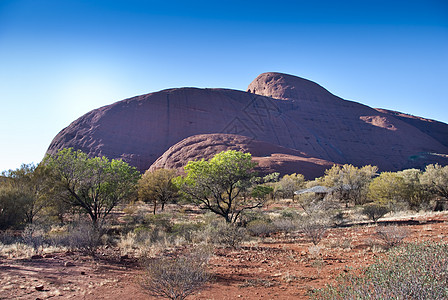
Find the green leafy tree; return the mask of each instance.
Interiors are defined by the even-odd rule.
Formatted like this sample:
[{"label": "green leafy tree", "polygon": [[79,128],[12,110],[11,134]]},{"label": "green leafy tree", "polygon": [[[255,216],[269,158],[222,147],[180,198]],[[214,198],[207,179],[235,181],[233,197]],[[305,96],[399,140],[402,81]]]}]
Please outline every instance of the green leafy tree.
[{"label": "green leafy tree", "polygon": [[23,204],[28,200],[27,195],[21,191],[11,187],[12,186],[3,182],[0,186],[0,230],[8,229],[8,228],[21,226],[26,222],[26,218],[25,213],[23,208]]},{"label": "green leafy tree", "polygon": [[209,160],[190,161],[184,168],[186,173],[186,177],[178,177],[176,181],[182,192],[189,196],[193,201],[201,205],[205,208],[223,217],[229,223],[235,223],[242,211],[263,206],[263,200],[257,199],[250,197],[242,197],[243,192],[248,190],[255,180],[256,175],[253,169],[256,165],[251,159],[251,154],[230,150],[218,154]]},{"label": "green leafy tree", "polygon": [[326,186],[333,189],[333,195],[346,203],[346,207],[351,202],[356,205],[363,204],[366,202],[368,189],[371,179],[375,176],[378,169],[376,166],[367,165],[360,168],[354,166],[350,164],[341,165],[335,165],[330,169],[326,170],[324,176],[319,180]]},{"label": "green leafy tree", "polygon": [[430,198],[430,194],[423,184],[422,184],[420,179],[423,173],[421,170],[415,169],[409,169],[397,172],[397,174],[403,178],[405,186],[404,193],[404,197],[408,203],[411,209],[418,210],[429,203]]},{"label": "green leafy tree", "polygon": [[304,175],[295,173],[288,175],[288,174],[283,176],[280,181],[276,184],[276,193],[278,193],[284,198],[291,198],[293,201],[295,196],[294,192],[304,188],[306,183],[306,181]]},{"label": "green leafy tree", "polygon": [[[436,165],[431,164],[426,167],[425,171],[420,178],[422,183],[431,194],[439,200],[438,205],[442,205],[441,204],[440,200],[448,200],[448,166],[443,167],[438,164],[434,164]],[[436,206],[436,210],[442,209]]]},{"label": "green leafy tree", "polygon": [[[45,206],[45,195],[46,177],[45,170],[32,164],[23,164],[19,169],[4,171],[2,174],[3,179],[0,185],[1,191],[2,212],[5,218],[8,213],[9,224],[11,221],[15,225],[25,223],[33,223],[33,222],[38,214]],[[11,207],[14,207],[14,212],[12,213]],[[15,221],[9,218],[15,218]]]},{"label": "green leafy tree", "polygon": [[89,216],[95,227],[101,225],[105,219],[118,204],[132,195],[135,187],[140,175],[137,170],[121,160],[110,160],[105,157],[97,157],[89,158],[87,154],[79,150],[76,151],[71,148],[61,150],[54,155],[45,157],[44,165],[48,168],[53,180],[54,184],[58,186],[56,190],[60,192],[60,199],[68,204],[72,207],[77,207]]},{"label": "green leafy tree", "polygon": [[390,208],[396,203],[400,201],[405,201],[406,193],[406,185],[404,179],[395,172],[382,172],[380,175],[372,180],[369,186],[369,191],[368,195],[371,199],[380,204],[386,205]]},{"label": "green leafy tree", "polygon": [[140,179],[138,183],[138,195],[139,199],[145,202],[153,202],[153,212],[155,215],[157,206],[159,204],[161,205],[161,209],[163,212],[165,204],[175,200],[178,196],[178,187],[173,183],[173,179],[177,176],[175,170],[169,169],[160,169],[150,172],[148,169]]}]

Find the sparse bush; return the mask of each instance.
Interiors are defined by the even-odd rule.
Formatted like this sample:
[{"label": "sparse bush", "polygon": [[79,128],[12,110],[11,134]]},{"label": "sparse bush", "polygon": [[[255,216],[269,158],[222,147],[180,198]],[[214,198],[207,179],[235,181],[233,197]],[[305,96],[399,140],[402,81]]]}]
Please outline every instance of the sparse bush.
[{"label": "sparse bush", "polygon": [[410,244],[403,246],[392,248],[384,258],[379,259],[358,276],[350,273],[339,278],[338,284],[327,287],[323,289],[313,291],[310,295],[312,299],[338,300],[353,299],[366,300],[395,299],[399,300],[410,299],[435,299],[440,300],[448,298],[448,244],[426,242],[418,244]]},{"label": "sparse bush", "polygon": [[280,213],[281,217],[287,219],[295,219],[297,218],[299,214],[298,214],[297,210],[288,208],[283,210]]},{"label": "sparse bush", "polygon": [[409,231],[408,229],[401,226],[379,226],[376,230],[376,237],[381,241],[382,241],[386,249],[389,249],[393,247],[397,246],[401,244],[405,238],[409,236]]},{"label": "sparse bush", "polygon": [[23,231],[21,236],[24,243],[32,247],[33,247],[34,251],[38,253],[40,247],[41,249],[46,241],[44,229],[34,224],[28,224]]},{"label": "sparse bush", "polygon": [[390,211],[389,208],[383,205],[375,203],[371,203],[363,206],[362,214],[367,216],[368,218],[376,223],[377,223],[378,220]]},{"label": "sparse bush", "polygon": [[267,220],[269,219],[262,211],[258,210],[247,210],[249,211],[244,211],[240,216],[240,225],[245,227],[250,222],[256,220]]},{"label": "sparse bush", "polygon": [[71,249],[74,250],[80,250],[85,252],[91,255],[95,255],[96,250],[101,243],[101,237],[105,230],[101,227],[96,227],[90,223],[82,222],[71,224],[66,234],[63,241],[62,238],[60,241]]},{"label": "sparse bush", "polygon": [[180,238],[187,242],[193,242],[196,236],[196,233],[202,229],[203,229],[204,225],[203,223],[181,222],[183,223],[177,223],[173,225],[171,236],[175,238]]},{"label": "sparse bush", "polygon": [[211,276],[207,270],[208,261],[211,254],[209,251],[202,249],[194,249],[191,253],[176,257],[165,257],[157,259],[146,259],[143,263],[146,273],[142,281],[142,287],[149,292],[152,296],[163,297],[174,300],[181,300],[201,289],[205,283],[209,280]]},{"label": "sparse bush", "polygon": [[320,214],[309,215],[301,218],[299,227],[301,231],[305,234],[306,237],[310,239],[313,244],[316,245],[321,241],[330,226],[330,221]]},{"label": "sparse bush", "polygon": [[297,222],[294,220],[289,218],[285,218],[279,217],[280,218],[275,218],[272,222],[272,224],[276,230],[276,231],[281,232],[289,233],[290,232],[297,230]]},{"label": "sparse bush", "polygon": [[275,226],[270,220],[259,219],[251,221],[247,224],[246,228],[247,230],[251,235],[265,237],[269,236],[274,233],[278,231],[278,230]]},{"label": "sparse bush", "polygon": [[168,233],[172,232],[173,228],[172,217],[170,214],[161,213],[161,214],[154,215],[150,214],[146,215],[144,219],[146,224],[149,224],[156,228],[157,230],[161,230]]},{"label": "sparse bush", "polygon": [[219,245],[235,248],[239,247],[242,242],[247,238],[247,231],[245,228],[239,227],[233,224],[229,224],[221,222],[220,224],[216,224],[216,226],[211,232],[211,240],[214,244]]}]

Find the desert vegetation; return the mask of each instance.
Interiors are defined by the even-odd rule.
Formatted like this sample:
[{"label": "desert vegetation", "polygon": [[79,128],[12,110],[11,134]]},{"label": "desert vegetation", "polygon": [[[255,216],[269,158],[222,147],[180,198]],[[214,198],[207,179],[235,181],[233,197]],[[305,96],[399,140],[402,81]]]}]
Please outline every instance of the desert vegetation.
[{"label": "desert vegetation", "polygon": [[[276,269],[284,262],[284,269],[271,278],[242,278],[238,288],[247,289],[260,287],[271,288],[284,284],[291,290],[303,291],[301,296],[319,299],[382,299],[389,297],[400,299],[445,299],[448,294],[438,283],[446,284],[446,240],[443,235],[433,236],[437,243],[412,240],[416,233],[404,221],[423,227],[428,220],[415,221],[416,216],[424,216],[445,209],[448,193],[448,166],[430,165],[424,170],[413,169],[379,173],[375,166],[334,165],[322,177],[307,181],[299,172],[282,176],[277,173],[261,175],[256,173],[250,154],[233,151],[221,152],[211,159],[189,162],[180,176],[173,170],[161,169],[141,174],[121,160],[109,160],[104,157],[89,158],[84,152],[66,149],[46,158],[37,166],[24,164],[18,169],[3,172],[0,179],[0,258],[7,261],[35,257],[42,258],[50,253],[79,253],[97,262],[107,258],[119,263],[131,261],[136,264],[129,272],[140,272],[137,277],[142,295],[172,299],[184,299],[216,285],[226,279],[214,274],[236,262],[235,271],[246,264],[264,264]],[[297,282],[320,282],[337,263],[328,259],[337,252],[343,257],[352,251],[377,259],[359,268],[339,270],[332,278],[344,274],[325,288],[323,284],[304,287]],[[312,270],[312,277],[294,273],[294,267]],[[446,224],[446,213],[442,212],[439,219]],[[394,287],[387,292],[386,280]],[[356,238],[360,231],[364,238]],[[280,251],[272,247],[278,243]],[[387,276],[398,279],[392,282]]]}]

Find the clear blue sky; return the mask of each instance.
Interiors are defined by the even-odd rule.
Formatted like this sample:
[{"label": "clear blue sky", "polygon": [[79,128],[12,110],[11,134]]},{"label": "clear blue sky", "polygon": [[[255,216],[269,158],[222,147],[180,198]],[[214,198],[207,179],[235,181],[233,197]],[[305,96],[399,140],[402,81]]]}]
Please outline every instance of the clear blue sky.
[{"label": "clear blue sky", "polygon": [[258,74],[269,71],[284,72],[315,81],[342,98],[357,101],[372,107],[387,108],[442,121],[448,124],[448,0],[430,0],[282,1],[258,1],[224,0],[220,1],[66,0],[0,0],[0,95],[1,107],[0,130],[0,171],[19,167],[21,163],[40,162],[54,135],[89,110],[126,98],[167,88],[188,86],[203,87],[219,87],[246,90],[247,86]]}]

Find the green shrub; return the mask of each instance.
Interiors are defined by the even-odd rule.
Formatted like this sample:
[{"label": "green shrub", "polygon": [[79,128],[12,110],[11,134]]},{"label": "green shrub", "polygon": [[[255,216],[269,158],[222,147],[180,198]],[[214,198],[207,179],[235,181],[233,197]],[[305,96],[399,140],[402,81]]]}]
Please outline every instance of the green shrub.
[{"label": "green shrub", "polygon": [[376,223],[378,220],[390,211],[389,208],[381,204],[374,203],[370,203],[363,206],[362,214],[366,215],[368,218]]},{"label": "green shrub", "polygon": [[168,233],[172,232],[173,226],[172,219],[172,215],[164,213],[160,213],[162,214],[149,214],[145,215],[145,224],[149,224],[155,226],[156,229],[162,230]]},{"label": "green shrub", "polygon": [[448,299],[448,244],[442,243],[424,242],[426,243],[413,244],[392,248],[385,257],[381,258],[358,275],[350,273],[343,276],[338,279],[338,284],[329,286],[323,289],[313,291],[310,295],[312,299],[338,300],[353,299],[365,300],[395,299],[399,300],[410,299]]}]

